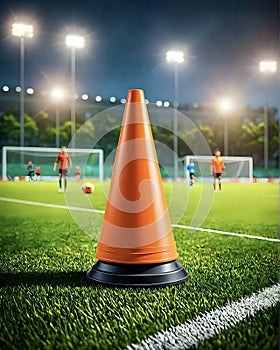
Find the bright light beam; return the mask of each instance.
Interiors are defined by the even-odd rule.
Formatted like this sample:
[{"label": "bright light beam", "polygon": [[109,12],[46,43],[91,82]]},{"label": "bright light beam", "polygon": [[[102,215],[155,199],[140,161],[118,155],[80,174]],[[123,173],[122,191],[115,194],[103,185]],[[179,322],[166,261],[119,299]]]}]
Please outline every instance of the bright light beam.
[{"label": "bright light beam", "polygon": [[33,31],[33,27],[34,26],[21,23],[16,23],[12,24],[12,35],[17,37],[26,38],[32,38],[34,34]]},{"label": "bright light beam", "polygon": [[277,62],[275,61],[271,61],[265,60],[267,61],[261,61],[259,64],[259,66],[260,72],[265,73],[271,73],[271,74],[276,72],[277,70]]},{"label": "bright light beam", "polygon": [[84,48],[85,44],[85,40],[83,36],[71,35],[67,35],[65,38],[65,42],[68,47],[75,48]]},{"label": "bright light beam", "polygon": [[218,103],[218,106],[220,110],[224,111],[228,111],[232,110],[233,107],[232,102],[231,100],[227,98],[225,98],[221,99]]},{"label": "bright light beam", "polygon": [[166,58],[167,62],[174,63],[175,63],[179,64],[184,62],[184,53],[180,51],[175,51],[171,50],[166,53]]},{"label": "bright light beam", "polygon": [[61,100],[63,98],[65,94],[64,95],[64,90],[63,90],[59,88],[54,88],[51,93],[51,95],[54,99],[59,100]]}]

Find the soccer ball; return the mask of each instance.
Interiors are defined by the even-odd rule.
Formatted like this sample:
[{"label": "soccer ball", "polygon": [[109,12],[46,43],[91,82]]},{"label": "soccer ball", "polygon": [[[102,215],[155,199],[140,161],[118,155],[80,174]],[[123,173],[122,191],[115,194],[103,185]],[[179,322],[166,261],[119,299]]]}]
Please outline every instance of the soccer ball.
[{"label": "soccer ball", "polygon": [[93,184],[89,182],[85,183],[82,187],[82,191],[87,194],[91,194],[93,193],[95,188],[94,184]]}]

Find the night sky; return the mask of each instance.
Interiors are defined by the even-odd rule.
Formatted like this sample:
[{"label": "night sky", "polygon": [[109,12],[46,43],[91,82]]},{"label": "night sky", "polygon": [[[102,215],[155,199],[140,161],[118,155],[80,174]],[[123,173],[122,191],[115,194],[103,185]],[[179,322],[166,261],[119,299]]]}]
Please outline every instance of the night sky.
[{"label": "night sky", "polygon": [[65,35],[74,32],[85,36],[87,46],[76,54],[77,84],[77,91],[81,93],[86,92],[91,96],[102,95],[105,99],[111,96],[126,97],[128,89],[141,88],[152,103],[159,99],[174,100],[173,67],[165,61],[165,52],[175,48],[185,52],[185,62],[179,66],[179,102],[191,104],[195,102],[206,104],[212,103],[221,96],[230,96],[240,105],[262,106],[266,102],[280,108],[280,84],[279,73],[269,77],[262,75],[258,69],[259,61],[265,59],[279,60],[279,0],[146,0],[56,1],[23,1],[1,0],[0,5],[0,39],[1,44],[0,67],[0,85],[19,86],[19,39],[11,36],[11,24],[16,21],[26,20],[34,26],[34,38],[25,40],[26,57],[25,76],[25,87],[31,86],[36,90],[49,90],[57,84],[69,84],[70,76],[70,51],[65,44]]}]

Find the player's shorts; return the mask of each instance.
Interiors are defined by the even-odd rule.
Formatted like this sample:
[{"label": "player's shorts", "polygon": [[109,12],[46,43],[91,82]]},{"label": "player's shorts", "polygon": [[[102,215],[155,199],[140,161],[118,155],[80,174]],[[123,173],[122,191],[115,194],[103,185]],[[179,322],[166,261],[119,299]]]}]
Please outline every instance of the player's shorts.
[{"label": "player's shorts", "polygon": [[189,173],[190,179],[194,179],[192,178],[196,176],[195,175],[194,173],[190,173],[190,175]]},{"label": "player's shorts", "polygon": [[223,173],[214,173],[214,178],[220,178],[222,174]]},{"label": "player's shorts", "polygon": [[68,176],[68,169],[59,169],[59,174],[62,174],[64,176]]},{"label": "player's shorts", "polygon": [[40,172],[38,172],[34,173],[38,176],[40,176]]}]

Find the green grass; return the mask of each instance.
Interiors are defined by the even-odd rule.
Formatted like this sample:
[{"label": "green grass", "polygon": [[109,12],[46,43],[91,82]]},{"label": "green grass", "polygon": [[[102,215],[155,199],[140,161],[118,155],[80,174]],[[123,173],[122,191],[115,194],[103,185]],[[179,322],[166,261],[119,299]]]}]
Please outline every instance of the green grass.
[{"label": "green grass", "polygon": [[[277,283],[279,269],[278,260],[278,243],[177,229],[173,229],[180,261],[190,273],[188,281],[181,285],[157,289],[122,289],[88,285],[85,272],[96,262],[95,253],[98,237],[84,232],[67,210],[39,207],[0,201],[0,250],[1,258],[0,285],[1,316],[0,321],[0,349],[121,349],[161,330],[197,317],[201,313],[248,295]],[[278,212],[278,184],[224,184],[224,193],[215,193],[208,216],[202,226],[216,229],[277,238]],[[270,350],[276,347],[278,338],[277,307],[266,310],[209,340],[201,343],[198,349],[254,349],[258,348]],[[96,192],[88,197],[81,192],[81,184],[71,183],[68,196],[57,193],[57,183],[11,183],[0,183],[0,196],[25,200],[63,205],[92,205],[97,209],[105,209],[108,183],[96,185]],[[182,184],[164,184],[168,201],[174,193],[186,193],[186,210],[179,222],[188,226],[200,202],[203,189],[200,184],[190,191]]]}]

